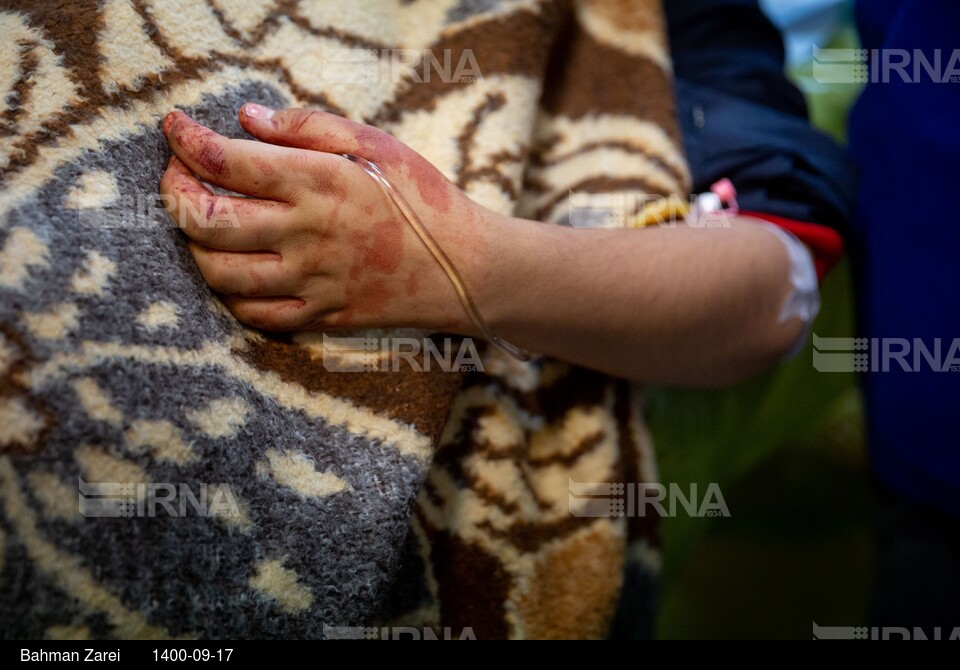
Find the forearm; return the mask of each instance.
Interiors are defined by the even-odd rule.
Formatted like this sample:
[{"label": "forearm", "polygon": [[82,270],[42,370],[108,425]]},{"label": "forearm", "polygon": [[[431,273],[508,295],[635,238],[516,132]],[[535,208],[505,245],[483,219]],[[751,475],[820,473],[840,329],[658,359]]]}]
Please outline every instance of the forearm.
[{"label": "forearm", "polygon": [[655,383],[691,386],[715,386],[743,380],[775,364],[796,341],[804,327],[797,318],[781,324],[780,311],[791,290],[788,256],[781,241],[765,229],[741,218],[725,229],[660,228],[645,230],[580,230],[498,217],[489,228],[484,262],[469,264],[477,269],[473,289],[483,314],[498,335],[528,349],[622,377]]},{"label": "forearm", "polygon": [[[240,322],[265,330],[303,331],[407,326],[481,335],[467,317],[451,284],[416,230],[398,218],[397,207],[368,173],[343,155],[362,156],[379,167],[453,261],[494,333],[527,349],[626,378],[669,384],[711,386],[741,380],[775,363],[801,335],[801,322],[780,323],[781,309],[792,288],[787,250],[774,234],[746,221],[724,229],[578,230],[503,217],[479,206],[417,153],[382,131],[316,110],[273,110],[246,104],[240,123],[261,142],[228,139],[211,132],[180,112],[166,116],[163,126],[175,154],[160,184],[169,210],[190,240],[190,249],[204,278]],[[200,180],[253,197],[243,198],[213,194]]]}]

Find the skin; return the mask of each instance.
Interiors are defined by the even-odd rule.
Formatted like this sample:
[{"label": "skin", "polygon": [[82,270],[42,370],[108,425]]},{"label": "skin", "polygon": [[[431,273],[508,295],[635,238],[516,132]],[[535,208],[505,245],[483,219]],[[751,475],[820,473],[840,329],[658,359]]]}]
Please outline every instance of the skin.
[{"label": "skin", "polygon": [[[239,321],[263,330],[298,331],[361,327],[415,327],[479,336],[442,270],[369,175],[339,154],[355,154],[376,163],[406,198],[464,278],[475,301],[494,333],[524,348],[618,376],[653,383],[710,388],[743,380],[777,363],[803,332],[798,319],[780,323],[780,310],[791,290],[788,255],[776,236],[746,217],[735,219],[729,228],[658,228],[646,230],[578,230],[499,215],[474,203],[420,155],[384,131],[323,112],[303,109],[272,110],[248,103],[239,112],[240,123],[257,141],[226,139],[176,111],[164,118],[163,129],[174,154],[159,187],[170,212],[188,237],[190,249],[205,279]],[[215,196],[200,180],[249,196]]]}]

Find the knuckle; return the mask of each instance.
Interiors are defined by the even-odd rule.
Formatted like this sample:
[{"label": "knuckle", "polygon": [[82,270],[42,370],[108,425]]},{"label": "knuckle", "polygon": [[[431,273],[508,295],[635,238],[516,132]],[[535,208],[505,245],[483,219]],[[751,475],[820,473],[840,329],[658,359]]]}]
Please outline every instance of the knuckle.
[{"label": "knuckle", "polygon": [[315,163],[311,154],[305,151],[297,151],[286,158],[288,171],[294,171],[297,174],[311,173],[315,168]]},{"label": "knuckle", "polygon": [[342,202],[346,195],[341,180],[343,164],[340,160],[330,160],[325,157],[321,160],[312,160],[310,173],[313,190],[330,195],[338,202]]},{"label": "knuckle", "polygon": [[320,276],[330,269],[330,264],[328,254],[324,253],[320,245],[314,245],[311,253],[304,254],[298,259],[289,264],[295,270],[295,275],[299,280],[304,280],[310,277]]},{"label": "knuckle", "polygon": [[285,198],[293,205],[300,205],[306,198],[309,194],[309,186],[305,183],[301,183],[300,179],[290,179],[282,183],[281,188]]},{"label": "knuckle", "polygon": [[239,229],[241,227],[240,218],[234,206],[228,201],[221,199],[219,203],[213,199],[209,199],[209,203],[206,205],[205,216],[207,226],[212,230],[221,232],[233,229]]},{"label": "knuckle", "polygon": [[305,108],[295,108],[286,120],[288,131],[296,133],[301,132],[305,129],[311,129],[316,126],[320,119],[321,111]]}]

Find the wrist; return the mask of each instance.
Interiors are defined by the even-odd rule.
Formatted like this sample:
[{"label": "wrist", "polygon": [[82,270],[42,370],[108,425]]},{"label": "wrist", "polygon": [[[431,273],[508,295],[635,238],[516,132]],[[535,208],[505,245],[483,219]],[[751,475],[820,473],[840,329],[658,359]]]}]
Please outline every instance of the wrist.
[{"label": "wrist", "polygon": [[[407,243],[415,250],[417,271],[406,279],[405,299],[398,315],[399,320],[389,326],[414,327],[435,332],[442,332],[472,337],[476,335],[476,328],[461,303],[454,282],[420,236],[405,222]],[[468,200],[465,207],[454,207],[443,216],[422,220],[433,240],[462,279],[472,297],[476,279],[482,272],[482,266],[487,255],[486,248],[489,242],[484,231],[478,207]]]},{"label": "wrist", "polygon": [[[438,225],[431,226],[431,233],[454,267],[467,293],[483,319],[494,333],[501,312],[509,298],[506,256],[512,256],[515,227],[511,226],[511,219],[470,202],[466,210],[448,217]],[[424,274],[430,277],[430,292],[423,298],[440,308],[427,310],[433,318],[424,326],[430,329],[450,332],[469,337],[483,337],[482,330],[469,315],[461,300],[454,283],[426,247],[421,244],[424,261],[430,268]]]},{"label": "wrist", "polygon": [[[478,208],[480,212],[475,222],[473,245],[458,245],[456,253],[451,255],[482,318],[491,333],[515,345],[523,346],[522,337],[538,310],[556,287],[558,268],[564,267],[564,233],[570,229],[521,219]],[[469,317],[458,301],[458,314],[462,316],[461,334],[481,338],[486,335]]]}]

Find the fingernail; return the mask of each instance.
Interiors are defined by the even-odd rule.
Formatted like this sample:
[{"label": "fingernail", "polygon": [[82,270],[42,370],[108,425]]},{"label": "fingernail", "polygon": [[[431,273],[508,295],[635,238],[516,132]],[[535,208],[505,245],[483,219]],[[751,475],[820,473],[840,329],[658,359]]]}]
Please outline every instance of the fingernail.
[{"label": "fingernail", "polygon": [[274,115],[275,110],[265,106],[254,103],[245,103],[241,109],[244,115],[251,119],[260,120],[270,119]]},{"label": "fingernail", "polygon": [[164,118],[162,122],[162,127],[165,132],[169,133],[170,130],[175,119],[175,112],[169,112]]}]

